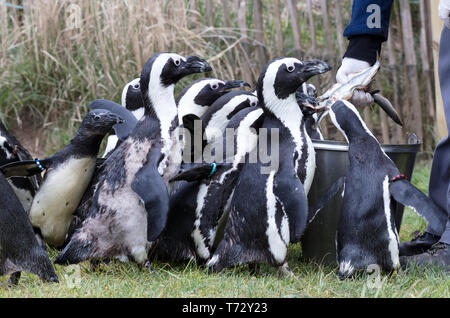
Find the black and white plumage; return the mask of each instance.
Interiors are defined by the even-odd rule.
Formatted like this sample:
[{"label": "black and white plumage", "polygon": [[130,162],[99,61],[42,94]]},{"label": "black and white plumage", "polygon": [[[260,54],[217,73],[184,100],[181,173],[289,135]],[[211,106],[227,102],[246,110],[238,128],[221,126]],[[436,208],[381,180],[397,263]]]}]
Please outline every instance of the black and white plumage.
[{"label": "black and white plumage", "polygon": [[53,282],[58,282],[58,278],[49,258],[36,238],[26,213],[18,199],[4,176],[0,173],[0,275],[11,275],[10,284],[17,284],[20,277],[20,272],[24,271],[33,273],[39,276],[42,280]]},{"label": "black and white plumage", "polygon": [[249,92],[243,91],[234,91],[226,94],[215,101],[210,107],[207,112],[205,112],[201,118],[202,124],[202,129],[205,135],[207,144],[213,143],[217,138],[221,138],[225,129],[233,116],[237,114],[241,110],[248,107],[256,107],[258,103],[258,98]]},{"label": "black and white plumage", "polygon": [[[114,125],[114,135],[110,135],[108,138],[108,144],[110,144],[111,139],[109,138],[113,137],[114,149],[117,147],[117,144],[123,142],[130,134],[132,132],[138,121],[133,113],[121,105],[108,100],[98,99],[89,104],[89,108],[93,110],[98,109],[105,109],[119,116],[123,121],[122,123]],[[88,214],[98,180],[99,176],[104,173],[104,168],[101,164],[104,162],[103,158],[97,160],[96,168],[92,177],[91,182],[84,193],[80,202],[74,213],[67,233],[67,237],[66,241],[70,239],[73,234],[81,225],[82,221],[84,221]],[[111,150],[108,154],[112,153]]]},{"label": "black and white plumage", "polygon": [[[122,92],[121,101],[121,105],[133,114],[137,121],[128,121],[124,118],[125,122],[130,126],[132,125],[131,130],[133,129],[138,120],[140,120],[144,114],[144,106],[142,96],[140,89],[140,78],[137,78],[126,84]],[[108,137],[107,144],[104,152],[101,158],[105,158],[112,153],[120,139],[115,134],[111,134]]]},{"label": "black and white plumage", "polygon": [[395,201],[410,207],[428,221],[428,226],[438,233],[442,232],[447,215],[427,197],[402,176],[392,160],[385,154],[377,140],[367,127],[354,106],[347,101],[338,100],[331,107],[329,111],[330,117],[334,125],[342,132],[349,144],[349,159],[350,163],[345,182],[345,190],[337,234],[337,255],[339,267],[339,277],[343,279],[352,276],[356,270],[365,270],[369,264],[377,264],[382,270],[391,271],[399,268],[399,240],[394,218]]},{"label": "black and white plumage", "polygon": [[175,84],[183,77],[195,73],[206,72],[212,70],[207,62],[195,56],[184,57],[171,53],[154,54],[146,63],[140,77],[141,92],[144,99],[145,113],[130,135],[106,160],[102,166],[104,173],[99,177],[95,187],[94,197],[87,217],[76,231],[64,249],[54,261],[59,264],[76,263],[87,259],[116,257],[124,261],[130,258],[140,264],[146,261],[150,243],[158,237],[165,225],[168,207],[168,181],[178,170],[181,163],[181,152],[178,135],[173,135],[178,124],[177,109],[173,93]]},{"label": "black and white plumage", "polygon": [[[210,106],[223,96],[228,94],[232,88],[239,88],[250,85],[242,80],[234,80],[224,81],[213,78],[204,78],[195,81],[183,89],[177,99],[178,115],[179,124],[183,131],[183,161],[187,163],[193,162],[194,160],[196,142],[199,144],[198,151],[203,150],[206,141],[202,142],[203,132],[201,126],[196,132],[196,123],[200,123],[200,118],[209,110]],[[199,135],[197,139],[196,134]]]},{"label": "black and white plumage", "polygon": [[43,181],[33,200],[29,214],[30,221],[34,227],[38,229],[46,242],[57,247],[63,244],[74,212],[78,205],[91,179],[94,172],[97,156],[101,142],[114,125],[121,123],[120,117],[106,110],[94,110],[87,114],[83,120],[74,138],[63,149],[48,157],[37,162],[33,160],[16,162],[0,167],[6,177],[15,176],[30,176],[46,171]]},{"label": "black and white plumage", "polygon": [[[192,162],[201,163],[207,155],[207,161],[215,161],[210,157],[215,157],[214,151],[216,138],[221,143],[223,134],[227,125],[232,117],[241,110],[247,107],[255,107],[258,103],[257,97],[250,93],[238,90],[238,91],[229,92],[217,99],[201,117],[202,118],[191,117],[195,122],[187,127],[191,135],[190,144],[185,144],[185,151],[191,151],[183,156],[184,162],[183,169],[189,169]],[[219,151],[219,157],[223,154]]]},{"label": "black and white plumage", "polygon": [[[27,149],[24,148],[19,142],[16,137],[9,132],[0,120],[0,166],[16,161],[27,160],[32,160],[32,157]],[[42,179],[40,175],[35,176],[25,177],[12,177],[7,179],[23,206],[26,212],[28,213],[32,203],[35,194],[38,189]]]},{"label": "black and white plumage", "polygon": [[[191,169],[177,176],[176,180],[196,180],[192,182],[181,181],[179,186],[171,195],[168,219],[166,227],[157,243],[153,252],[158,258],[181,261],[197,257],[202,260],[207,260],[211,255],[220,225],[226,222],[232,195],[243,160],[246,154],[256,148],[257,138],[257,130],[262,120],[263,110],[255,105],[241,110],[230,119],[226,129],[232,129],[234,133],[230,135],[226,133],[223,137],[223,155],[224,163],[217,164],[217,168],[210,177],[211,166],[205,163],[191,165]],[[231,145],[232,149],[227,149],[227,138],[235,139]],[[232,158],[226,158],[228,152]],[[186,175],[191,175],[191,178],[186,178]]]},{"label": "black and white plumage", "polygon": [[[293,58],[280,58],[269,63],[260,76],[257,85],[259,103],[264,111],[264,121],[261,128],[267,130],[267,148],[274,152],[278,151],[274,156],[275,164],[264,172],[264,164],[260,158],[257,163],[244,163],[232,198],[230,214],[224,232],[224,236],[213,255],[206,265],[217,272],[224,268],[247,263],[268,263],[287,270],[285,262],[288,244],[297,241],[302,234],[306,225],[308,215],[306,193],[299,172],[307,169],[308,149],[310,140],[302,126],[303,115],[295,98],[295,91],[311,76],[328,71],[331,67],[319,60],[303,61]],[[277,133],[279,142],[271,137]],[[305,188],[309,182],[304,179]]]},{"label": "black and white plumage", "polygon": [[177,99],[178,117],[179,124],[183,124],[183,118],[187,115],[193,115],[198,118],[202,116],[216,100],[234,88],[240,88],[245,86],[249,86],[249,84],[243,81],[237,80],[233,80],[225,81],[214,78],[202,78],[191,83],[181,91]]}]

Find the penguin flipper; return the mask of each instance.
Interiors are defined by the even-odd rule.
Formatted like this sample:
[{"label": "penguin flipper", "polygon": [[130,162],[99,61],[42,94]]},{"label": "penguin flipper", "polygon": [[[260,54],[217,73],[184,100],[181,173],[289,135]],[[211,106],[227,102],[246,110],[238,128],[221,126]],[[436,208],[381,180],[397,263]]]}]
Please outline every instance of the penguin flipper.
[{"label": "penguin flipper", "polygon": [[119,124],[114,124],[113,128],[117,136],[121,141],[125,140],[134,128],[138,121],[134,115],[128,110],[123,106],[114,102],[108,100],[102,99],[97,99],[92,102],[89,106],[92,110],[99,109],[104,109],[109,111],[117,115],[122,118],[124,122]]},{"label": "penguin flipper", "polygon": [[40,173],[48,168],[50,164],[50,160],[48,159],[39,160],[40,166],[34,160],[18,161],[6,164],[0,167],[0,171],[3,173],[6,178],[13,177],[26,177],[33,176]]},{"label": "penguin flipper", "polygon": [[179,174],[173,178],[169,180],[170,182],[179,181],[186,181],[190,182],[195,181],[199,181],[207,178],[218,169],[225,166],[231,167],[233,165],[230,163],[227,164],[223,163],[221,164],[216,164],[216,165],[215,169],[211,164],[204,164],[200,166],[190,169]]},{"label": "penguin flipper", "polygon": [[303,185],[297,177],[290,180],[286,178],[284,179],[280,178],[276,180],[277,184],[274,189],[274,193],[281,202],[285,212],[287,215],[289,220],[290,240],[291,244],[297,242],[301,237],[305,229],[308,216],[308,210],[307,199]]},{"label": "penguin flipper", "polygon": [[153,162],[150,161],[137,172],[131,186],[133,190],[141,199],[147,212],[147,238],[150,242],[157,239],[165,227],[167,220],[169,208],[169,195],[165,184]]},{"label": "penguin flipper", "polygon": [[413,209],[418,214],[427,221],[429,229],[435,233],[442,233],[444,230],[448,216],[446,212],[436,205],[432,200],[419,190],[407,180],[399,180],[391,183],[389,186],[389,191],[393,198],[398,202]]},{"label": "penguin flipper", "polygon": [[319,198],[315,203],[314,205],[309,208],[308,215],[308,220],[307,222],[308,224],[312,222],[319,211],[323,209],[331,198],[335,196],[342,187],[344,185],[346,177],[342,176],[331,185]]}]

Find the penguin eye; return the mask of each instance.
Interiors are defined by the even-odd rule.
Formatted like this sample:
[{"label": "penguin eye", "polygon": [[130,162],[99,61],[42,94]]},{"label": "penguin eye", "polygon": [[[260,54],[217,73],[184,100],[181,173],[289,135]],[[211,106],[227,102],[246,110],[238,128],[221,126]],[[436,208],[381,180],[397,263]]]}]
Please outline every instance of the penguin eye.
[{"label": "penguin eye", "polygon": [[257,102],[255,101],[251,101],[250,104],[251,108],[252,107],[256,106]]},{"label": "penguin eye", "polygon": [[133,88],[137,89],[141,86],[140,85],[139,83],[132,86],[135,87]]},{"label": "penguin eye", "polygon": [[213,90],[217,90],[219,87],[220,86],[216,83],[214,84],[212,84],[211,87]]},{"label": "penguin eye", "polygon": [[178,59],[176,60],[174,60],[174,62],[175,66],[179,66],[181,63],[182,62]]},{"label": "penguin eye", "polygon": [[287,71],[289,72],[293,72],[295,68],[293,65],[291,65],[287,67]]}]

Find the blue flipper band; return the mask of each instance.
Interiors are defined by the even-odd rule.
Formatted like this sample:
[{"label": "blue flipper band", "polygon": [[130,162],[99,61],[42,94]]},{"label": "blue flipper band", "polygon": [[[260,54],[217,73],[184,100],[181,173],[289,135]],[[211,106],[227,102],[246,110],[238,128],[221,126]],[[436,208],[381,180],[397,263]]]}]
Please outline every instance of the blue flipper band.
[{"label": "blue flipper band", "polygon": [[41,164],[38,158],[37,159],[36,157],[35,162],[37,165],[41,170],[42,171],[44,171],[45,170]]},{"label": "blue flipper band", "polygon": [[212,169],[209,175],[207,176],[210,177],[214,174],[214,173],[216,170],[216,163],[212,163],[209,165],[213,168]]}]

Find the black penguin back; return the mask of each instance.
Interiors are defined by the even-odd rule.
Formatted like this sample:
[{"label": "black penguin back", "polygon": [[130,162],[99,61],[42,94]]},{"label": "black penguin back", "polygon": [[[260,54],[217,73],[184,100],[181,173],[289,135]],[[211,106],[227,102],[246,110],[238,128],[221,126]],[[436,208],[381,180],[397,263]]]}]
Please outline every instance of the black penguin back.
[{"label": "black penguin back", "polygon": [[0,173],[0,271],[0,275],[8,274],[23,271],[31,272],[37,275],[42,279],[48,281],[57,282],[58,279],[51,263],[43,248],[39,245],[27,216],[20,202],[15,195],[5,178]]}]

